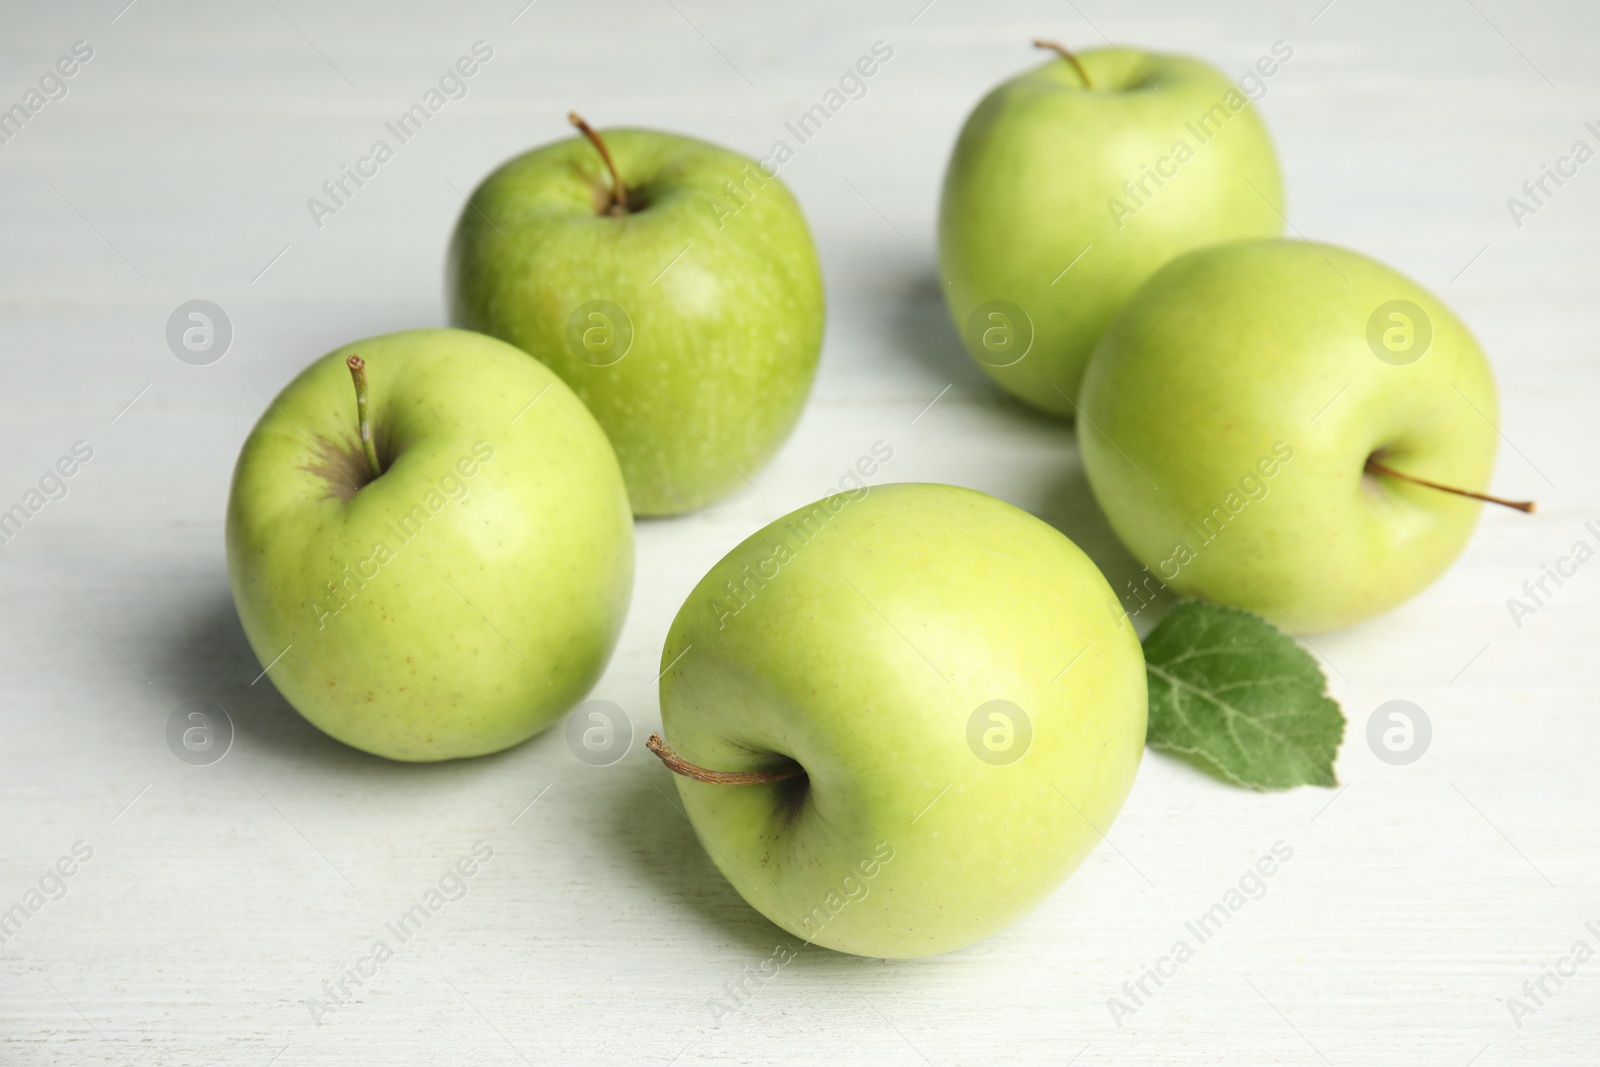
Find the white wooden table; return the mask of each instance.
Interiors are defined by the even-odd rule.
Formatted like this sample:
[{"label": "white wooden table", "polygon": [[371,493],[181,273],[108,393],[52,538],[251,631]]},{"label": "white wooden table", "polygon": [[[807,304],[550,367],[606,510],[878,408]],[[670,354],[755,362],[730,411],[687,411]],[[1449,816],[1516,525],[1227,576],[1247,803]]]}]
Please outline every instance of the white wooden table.
[{"label": "white wooden table", "polygon": [[[1519,629],[1504,604],[1600,518],[1596,258],[1600,162],[1588,163],[1518,228],[1504,203],[1600,119],[1593,5],[1502,0],[1304,0],[1276,4],[927,2],[716,5],[705,0],[365,5],[98,0],[3,11],[0,107],[9,107],[81,39],[94,54],[1,150],[0,508],[10,507],[80,440],[94,455],[0,552],[0,910],[23,904],[29,920],[0,946],[0,1062],[24,1064],[622,1063],[1592,1065],[1600,1055],[1600,960],[1587,962],[1518,1021],[1508,1005],[1581,939],[1600,950],[1600,564],[1582,569]],[[1033,35],[1089,46],[1114,39],[1196,53],[1237,74],[1281,39],[1295,49],[1260,105],[1281,146],[1296,231],[1368,250],[1440,291],[1480,333],[1502,382],[1505,438],[1495,489],[1541,500],[1537,518],[1489,512],[1456,568],[1392,616],[1316,641],[1352,724],[1338,764],[1343,790],[1251,795],[1151,754],[1110,839],[1039,911],[990,941],[938,959],[887,963],[806,949],[734,1013],[717,1019],[709,1005],[783,939],[716,874],[664,792],[669,776],[641,747],[607,769],[580,764],[556,729],[502,756],[432,767],[394,765],[342,747],[303,722],[259,675],[230,603],[222,547],[222,512],[234,455],[268,396],[310,359],[354,337],[442,322],[441,251],[465,190],[508,154],[568,133],[563,115],[675,129],[759,154],[879,39],[894,56],[784,170],[815,226],[831,308],[821,375],[800,429],[753,489],[698,515],[640,525],[637,593],[616,658],[594,694],[627,708],[640,738],[660,722],[653,681],[665,628],[697,576],[752,529],[821,494],[877,439],[896,449],[883,478],[967,484],[1036,512],[1078,540],[1118,584],[1135,569],[1090,501],[1070,430],[1005,403],[963,357],[928,262],[943,162],[964,114],[987,87],[1034,61]],[[455,100],[318,229],[305,204],[479,39],[494,53]],[[1118,1026],[1108,1007],[1277,841],[1294,851],[1267,888]],[[479,840],[494,851],[465,887],[329,1013],[308,1008]],[[235,333],[227,356],[206,367],[179,362],[165,342],[167,316],[191,298],[221,305]],[[1381,762],[1364,739],[1370,712],[1390,698],[1416,701],[1434,725],[1430,750],[1407,767]],[[167,746],[168,717],[191,699],[225,706],[237,735],[219,763],[187,766]]]}]

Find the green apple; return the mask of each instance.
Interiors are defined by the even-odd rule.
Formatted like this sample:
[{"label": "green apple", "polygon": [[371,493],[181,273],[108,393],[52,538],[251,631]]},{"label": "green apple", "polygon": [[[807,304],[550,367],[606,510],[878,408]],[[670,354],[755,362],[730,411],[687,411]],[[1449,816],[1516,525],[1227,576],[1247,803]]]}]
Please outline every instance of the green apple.
[{"label": "green apple", "polygon": [[[281,693],[310,722],[346,744],[395,760],[424,761],[479,755],[514,746],[551,723],[583,697],[607,663],[629,603],[633,564],[632,525],[622,476],[604,434],[580,401],[550,371],[499,340],[461,330],[416,330],[361,340],[320,358],[286,386],[262,416],[241,450],[228,503],[226,542],[233,596],[251,646]],[[350,355],[363,358],[369,435],[362,435]],[[362,444],[370,439],[377,476]]]},{"label": "green apple", "polygon": [[[751,159],[695,139],[647,130],[617,129],[594,135],[593,145],[580,136],[536,149],[503,164],[476,189],[461,214],[449,247],[447,291],[453,323],[510,341],[553,369],[588,406],[613,442],[637,515],[671,515],[707,505],[744,486],[783,443],[799,416],[814,375],[823,335],[824,297],[818,258],[799,205],[781,181]],[[607,175],[605,148],[619,178]]]},{"label": "green apple", "polygon": [[1101,340],[1084,380],[1078,434],[1089,483],[1119,537],[1150,572],[1144,582],[1259,612],[1306,632],[1344,626],[1386,611],[1416,594],[1441,574],[1464,547],[1480,511],[1478,502],[1370,469],[1370,463],[1463,490],[1482,491],[1491,475],[1497,442],[1497,398],[1490,367],[1468,328],[1430,292],[1384,265],[1347,249],[1299,241],[1269,240],[1232,243],[1188,254],[1162,269],[1133,297]]},{"label": "green apple", "polygon": [[900,484],[832,496],[775,521],[730,552],[696,586],[671,627],[663,652],[660,702],[668,747],[657,754],[693,768],[784,780],[729,785],[678,775],[680,798],[712,861],[752,906],[796,937],[841,951],[876,957],[916,957],[957,949],[996,932],[1034,907],[1075,869],[1114,820],[1133,782],[1146,738],[1146,687],[1141,645],[1092,561],[1058,531],[1015,507],[975,491],[943,485]]},{"label": "green apple", "polygon": [[1157,269],[1179,254],[1220,241],[1282,234],[1282,179],[1269,134],[1247,97],[1220,72],[1199,60],[1119,48],[1084,52],[1075,64],[1058,57],[995,88],[978,104],[961,131],[946,172],[939,213],[939,257],[950,313],[972,356],[1000,386],[1032,406],[1060,415],[1073,416],[1080,380],[1097,338],[1130,295]]}]

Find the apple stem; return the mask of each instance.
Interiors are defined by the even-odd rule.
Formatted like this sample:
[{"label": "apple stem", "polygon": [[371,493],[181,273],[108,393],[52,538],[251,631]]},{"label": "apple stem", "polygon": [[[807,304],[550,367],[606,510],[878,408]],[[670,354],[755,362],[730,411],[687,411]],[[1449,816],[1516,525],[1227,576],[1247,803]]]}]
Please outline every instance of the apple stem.
[{"label": "apple stem", "polygon": [[613,202],[607,207],[607,213],[615,215],[625,215],[628,211],[626,188],[609,150],[600,136],[580,115],[573,111],[568,114],[568,121],[578,129],[594,145],[611,174],[613,182]]},{"label": "apple stem", "polygon": [[352,354],[347,357],[346,364],[350,371],[355,386],[359,430],[359,434],[368,463],[375,478],[381,476],[382,470],[377,454],[371,428],[368,409],[368,392],[364,360],[356,354]]},{"label": "apple stem", "polygon": [[1369,457],[1364,467],[1367,472],[1394,477],[1430,488],[1500,505],[1527,513],[1533,513],[1536,509],[1536,501],[1514,501],[1490,495],[1462,489],[1441,484],[1399,471],[1378,462],[1375,458]]},{"label": "apple stem", "polygon": [[755,785],[772,783],[800,776],[805,772],[797,765],[792,768],[775,771],[724,772],[705,769],[689,762],[674,752],[658,733],[652,733],[647,740],[646,748],[653,753],[673,772],[700,782],[727,785]]},{"label": "apple stem", "polygon": [[1035,47],[1051,50],[1055,52],[1072,65],[1082,80],[1085,88],[1093,88],[1085,68],[1074,54],[1059,43],[1042,39],[1036,39],[1032,42]]}]

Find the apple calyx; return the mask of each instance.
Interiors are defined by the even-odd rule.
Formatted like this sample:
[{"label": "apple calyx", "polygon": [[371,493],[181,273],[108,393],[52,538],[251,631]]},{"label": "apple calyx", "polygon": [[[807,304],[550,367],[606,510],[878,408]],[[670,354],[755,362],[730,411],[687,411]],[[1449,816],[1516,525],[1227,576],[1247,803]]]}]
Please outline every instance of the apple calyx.
[{"label": "apple calyx", "polygon": [[703,783],[729,785],[751,785],[768,784],[802,776],[805,772],[798,764],[791,768],[773,771],[725,772],[706,769],[691,763],[679,756],[664,740],[659,733],[652,733],[646,741],[646,748],[657,756],[667,768],[675,773]]},{"label": "apple calyx", "polygon": [[1402,472],[1381,463],[1373,456],[1369,456],[1365,465],[1365,471],[1369,473],[1397,478],[1430,488],[1500,505],[1527,513],[1536,512],[1536,501],[1515,501],[1445,485]]},{"label": "apple calyx", "polygon": [[1084,67],[1075,55],[1059,43],[1043,39],[1034,39],[1032,43],[1035,47],[1050,50],[1055,52],[1072,65],[1082,80],[1085,88],[1092,89],[1093,86]]},{"label": "apple calyx", "polygon": [[346,364],[350,371],[355,387],[358,418],[359,435],[368,464],[374,478],[381,476],[382,470],[373,438],[368,408],[368,392],[364,360],[358,355],[351,353],[346,360]]},{"label": "apple calyx", "polygon": [[580,116],[574,111],[570,111],[568,115],[569,122],[580,131],[594,146],[602,158],[611,175],[613,187],[608,201],[599,213],[615,216],[622,216],[628,214],[629,210],[626,187],[607,147],[598,133]]}]

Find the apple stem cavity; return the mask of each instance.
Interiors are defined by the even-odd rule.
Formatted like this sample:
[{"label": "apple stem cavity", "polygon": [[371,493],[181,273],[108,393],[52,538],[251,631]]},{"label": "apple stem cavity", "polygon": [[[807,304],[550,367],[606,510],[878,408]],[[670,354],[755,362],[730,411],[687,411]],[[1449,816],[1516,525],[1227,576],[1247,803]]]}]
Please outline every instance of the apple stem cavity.
[{"label": "apple stem cavity", "polygon": [[1074,54],[1059,43],[1043,39],[1036,39],[1032,42],[1035,47],[1050,50],[1055,52],[1072,65],[1082,80],[1085,88],[1093,89],[1092,84],[1085,69],[1079,60]]},{"label": "apple stem cavity", "polygon": [[359,355],[351,354],[346,358],[346,364],[350,371],[355,387],[360,438],[366,458],[375,479],[383,473],[377,453],[371,428],[368,407],[368,389],[365,371],[365,362]]},{"label": "apple stem cavity", "polygon": [[601,213],[617,216],[626,215],[629,211],[626,188],[609,150],[600,136],[580,115],[573,111],[568,114],[568,121],[580,131],[594,146],[602,158],[612,177],[613,187],[611,198]]},{"label": "apple stem cavity", "polygon": [[652,733],[646,741],[646,748],[658,757],[667,768],[675,773],[703,783],[727,785],[754,785],[767,784],[786,780],[803,775],[805,770],[798,766],[775,771],[729,772],[715,771],[700,767],[682,758],[666,743],[659,733]]},{"label": "apple stem cavity", "polygon": [[1370,457],[1366,460],[1365,469],[1368,473],[1393,477],[1426,487],[1500,505],[1527,513],[1533,513],[1536,509],[1536,501],[1515,501],[1445,485],[1402,472],[1378,462],[1376,458]]}]

